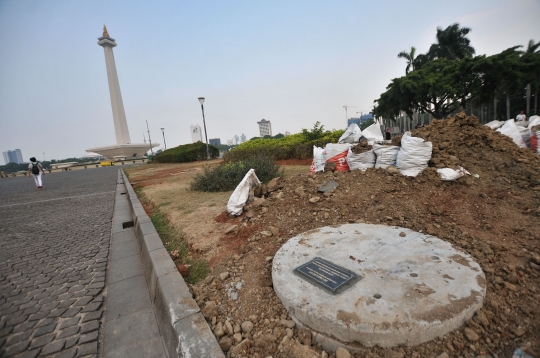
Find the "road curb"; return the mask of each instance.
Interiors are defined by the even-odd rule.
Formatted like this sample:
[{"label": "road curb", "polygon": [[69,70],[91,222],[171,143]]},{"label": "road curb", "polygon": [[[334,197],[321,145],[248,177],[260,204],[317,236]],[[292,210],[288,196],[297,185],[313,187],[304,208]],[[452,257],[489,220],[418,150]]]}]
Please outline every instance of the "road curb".
[{"label": "road curb", "polygon": [[151,299],[155,309],[159,328],[170,357],[225,357],[215,337],[192,296],[183,278],[174,265],[150,219],[144,210],[126,175],[122,169],[127,198],[130,205],[130,210],[140,251],[140,255],[143,263],[145,276],[149,287]]}]

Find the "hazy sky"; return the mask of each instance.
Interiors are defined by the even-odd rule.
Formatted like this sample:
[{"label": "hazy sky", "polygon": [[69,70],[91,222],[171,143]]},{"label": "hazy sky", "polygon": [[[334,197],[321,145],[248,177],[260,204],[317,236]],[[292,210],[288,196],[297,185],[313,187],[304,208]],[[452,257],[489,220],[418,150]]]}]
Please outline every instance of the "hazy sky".
[{"label": "hazy sky", "polygon": [[264,118],[271,121],[274,134],[287,131],[294,133],[319,121],[328,129],[346,127],[344,105],[355,106],[348,109],[349,117],[369,111],[392,78],[404,75],[405,61],[396,54],[413,46],[424,53],[435,40],[436,29],[456,22],[473,29],[469,36],[477,54],[494,54],[514,45],[526,45],[530,39],[540,40],[540,0],[370,1],[277,1],[146,1],[0,0],[0,151],[21,148],[25,160],[34,155],[43,161],[43,151],[47,160],[86,155],[85,148],[116,144],[103,49],[97,45],[104,23],[118,45],[114,51],[124,105],[132,142],[142,142],[148,120],[153,141],[163,142],[160,128],[164,127],[168,147],[191,142],[189,125],[203,123],[198,97],[206,96],[205,109],[208,138],[221,138],[222,143],[235,134],[244,134],[249,138],[259,135],[257,122]]}]

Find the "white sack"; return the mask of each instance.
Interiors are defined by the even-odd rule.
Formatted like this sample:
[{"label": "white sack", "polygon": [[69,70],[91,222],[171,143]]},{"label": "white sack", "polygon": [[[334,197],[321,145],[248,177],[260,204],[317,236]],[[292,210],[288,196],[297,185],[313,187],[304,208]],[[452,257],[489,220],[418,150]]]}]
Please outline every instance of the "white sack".
[{"label": "white sack", "polygon": [[489,122],[484,125],[487,126],[494,130],[498,128],[499,128],[504,125],[504,121],[501,121],[496,120]]},{"label": "white sack", "polygon": [[403,175],[412,176],[416,176],[428,166],[428,162],[431,158],[432,152],[432,142],[425,142],[424,139],[416,137],[412,137],[410,131],[406,131],[401,140],[401,148],[398,153],[396,161],[396,166]]},{"label": "white sack", "polygon": [[261,185],[260,181],[256,175],[254,169],[250,169],[246,174],[240,183],[236,188],[232,194],[227,204],[227,209],[228,213],[237,216],[241,214],[246,203],[248,199],[251,187],[257,185]]},{"label": "white sack", "polygon": [[349,167],[346,158],[349,150],[352,146],[349,144],[338,144],[328,143],[325,148],[325,158],[326,162],[336,162],[336,171],[344,171],[349,172]]},{"label": "white sack", "polygon": [[381,131],[380,124],[376,120],[375,123],[374,123],[365,129],[361,132],[362,136],[367,140],[369,145],[373,145],[375,142],[379,141],[383,141],[384,139],[383,135]]},{"label": "white sack", "polygon": [[375,168],[381,168],[385,169],[389,166],[395,166],[397,157],[400,147],[398,146],[391,146],[375,144],[373,146],[373,150],[376,156],[376,161]]},{"label": "white sack", "polygon": [[437,169],[437,172],[441,175],[441,179],[444,181],[452,181],[456,180],[465,175],[465,172],[464,172],[460,170],[456,170],[449,168],[440,168],[442,169]]},{"label": "white sack", "polygon": [[352,123],[338,140],[338,143],[354,143],[358,142],[359,138],[361,137],[362,133],[359,126],[355,123]]},{"label": "white sack", "polygon": [[313,161],[310,170],[311,173],[319,172],[324,170],[324,168],[326,160],[325,153],[325,149],[314,146],[313,147]]},{"label": "white sack", "polygon": [[533,127],[537,125],[540,125],[540,116],[536,115],[530,117],[528,123],[528,129],[532,130],[532,126]]},{"label": "white sack", "polygon": [[530,144],[531,130],[527,127],[523,127],[517,126],[517,128],[527,148],[530,148]]},{"label": "white sack", "polygon": [[520,147],[522,148],[526,148],[527,147],[513,119],[511,119],[506,121],[504,125],[498,129],[496,131],[509,137]]},{"label": "white sack", "polygon": [[374,168],[376,159],[373,149],[366,152],[358,154],[353,153],[352,150],[349,149],[346,159],[348,164],[351,171],[357,169],[365,171],[369,168]]}]

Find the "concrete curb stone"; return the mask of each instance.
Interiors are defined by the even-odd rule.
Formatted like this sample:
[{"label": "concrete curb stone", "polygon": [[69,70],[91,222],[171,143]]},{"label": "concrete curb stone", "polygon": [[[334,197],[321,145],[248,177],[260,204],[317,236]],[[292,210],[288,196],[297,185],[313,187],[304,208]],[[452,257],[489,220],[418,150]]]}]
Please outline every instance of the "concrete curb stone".
[{"label": "concrete curb stone", "polygon": [[225,357],[217,341],[183,279],[163,245],[150,219],[146,214],[127,177],[122,169],[123,180],[126,190],[126,195],[130,204],[131,216],[134,223],[136,235],[146,278],[150,289],[151,299],[154,305],[159,326],[165,345],[170,357]]}]

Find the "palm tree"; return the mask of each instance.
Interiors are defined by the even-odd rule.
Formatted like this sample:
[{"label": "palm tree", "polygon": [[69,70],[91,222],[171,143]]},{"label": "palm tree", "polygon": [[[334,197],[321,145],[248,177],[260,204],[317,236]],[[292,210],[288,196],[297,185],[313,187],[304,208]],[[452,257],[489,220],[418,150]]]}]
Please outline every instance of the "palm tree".
[{"label": "palm tree", "polygon": [[[521,53],[525,55],[530,54],[534,54],[539,52],[540,42],[539,42],[535,44],[533,39],[531,39],[528,44],[527,49]],[[526,104],[526,114],[529,115],[530,107],[531,88],[531,84],[529,83],[528,82],[526,89],[526,97],[527,95]],[[537,105],[538,86],[536,86],[535,95],[535,104],[534,109],[536,115]]]},{"label": "palm tree", "polygon": [[455,23],[443,30],[438,26],[436,36],[437,42],[431,46],[428,54],[435,58],[460,59],[473,56],[475,52],[474,48],[470,46],[470,41],[467,37],[471,29],[466,27],[460,28],[459,23]]},{"label": "palm tree", "polygon": [[408,74],[410,69],[411,69],[411,67],[413,72],[416,68],[415,67],[415,63],[416,59],[415,56],[416,48],[413,46],[411,46],[410,52],[403,51],[399,53],[397,57],[400,58],[405,58],[407,61],[406,74]]}]

